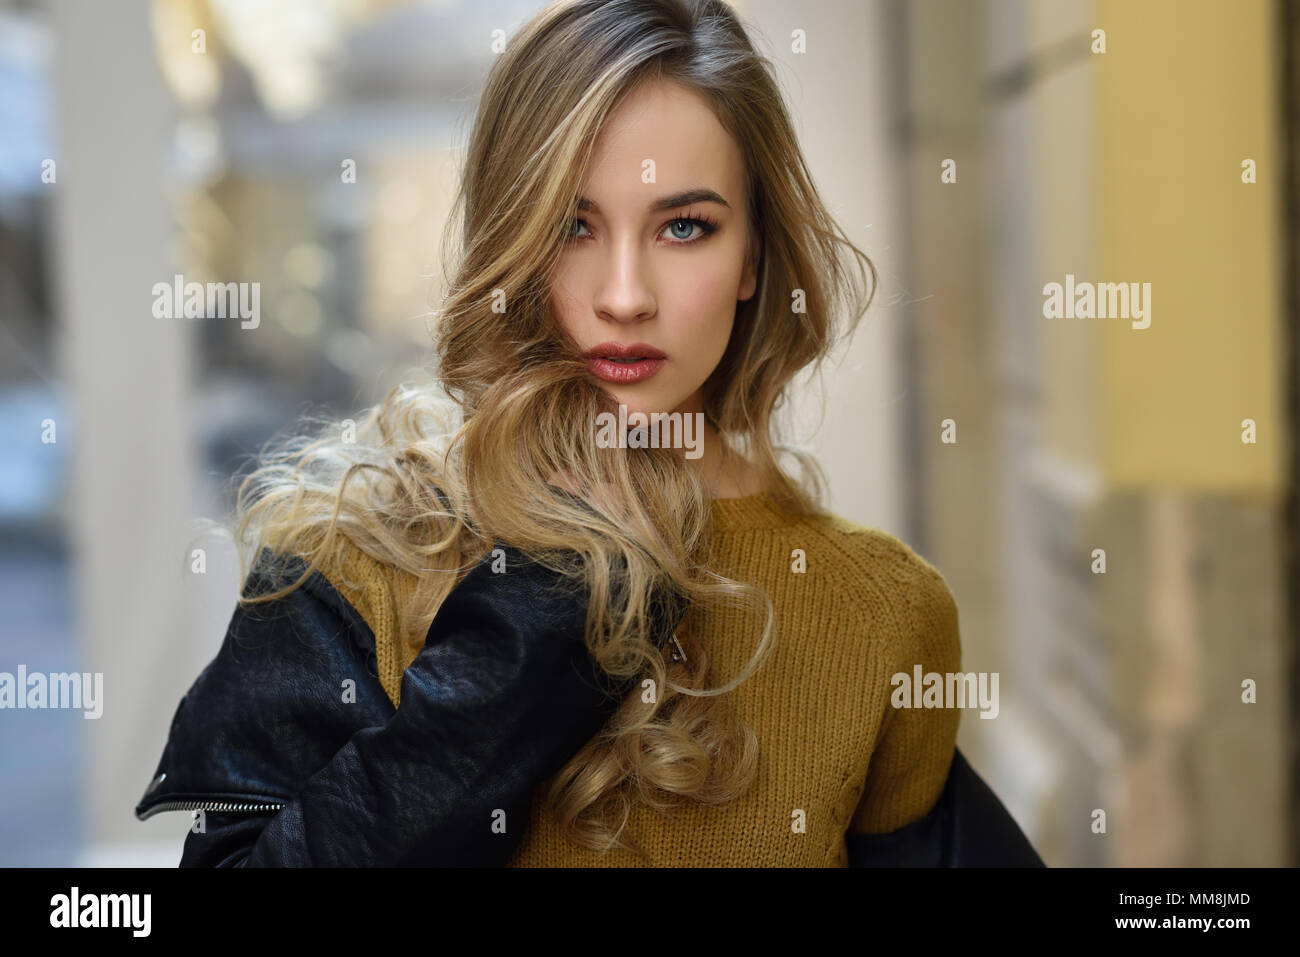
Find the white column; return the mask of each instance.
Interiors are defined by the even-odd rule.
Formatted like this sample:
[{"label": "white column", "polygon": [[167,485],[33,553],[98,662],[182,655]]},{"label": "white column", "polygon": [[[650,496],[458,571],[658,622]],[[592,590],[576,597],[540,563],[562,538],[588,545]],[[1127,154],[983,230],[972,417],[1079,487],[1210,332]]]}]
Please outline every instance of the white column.
[{"label": "white column", "polygon": [[58,440],[72,447],[66,521],[74,561],[75,611],[84,671],[103,672],[103,716],[84,722],[84,837],[91,862],[131,861],[112,854],[120,843],[162,837],[184,834],[188,821],[167,814],[141,824],[131,814],[159,758],[171,714],[198,657],[188,636],[183,555],[187,537],[194,463],[192,411],[187,406],[191,378],[190,330],[179,321],[153,318],[151,286],[170,277],[170,215],[164,193],[165,153],[173,106],[157,69],[146,0],[99,3],[50,0],[55,40],[55,163],[52,257],[60,332],[60,375],[70,393],[70,421],[58,423]]}]

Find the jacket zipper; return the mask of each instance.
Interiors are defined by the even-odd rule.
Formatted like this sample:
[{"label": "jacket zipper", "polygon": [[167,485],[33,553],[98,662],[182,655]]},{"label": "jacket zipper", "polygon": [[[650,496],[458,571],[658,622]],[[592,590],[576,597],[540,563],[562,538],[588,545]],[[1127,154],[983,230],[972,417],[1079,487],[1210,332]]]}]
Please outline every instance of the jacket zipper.
[{"label": "jacket zipper", "polygon": [[146,817],[160,812],[178,810],[202,810],[211,812],[234,813],[260,813],[278,811],[286,805],[282,802],[258,803],[240,803],[190,800],[163,802],[149,808]]}]

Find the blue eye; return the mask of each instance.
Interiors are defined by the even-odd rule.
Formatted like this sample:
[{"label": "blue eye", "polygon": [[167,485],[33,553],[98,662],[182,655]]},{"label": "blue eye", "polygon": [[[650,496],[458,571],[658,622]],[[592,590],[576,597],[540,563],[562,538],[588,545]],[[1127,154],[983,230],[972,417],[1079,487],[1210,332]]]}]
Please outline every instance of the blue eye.
[{"label": "blue eye", "polygon": [[[674,238],[681,240],[689,240],[691,237],[691,231],[698,225],[696,221],[687,219],[680,219],[672,221],[666,228],[671,231]],[[678,233],[679,228],[684,229],[687,235],[682,235]]]},{"label": "blue eye", "polygon": [[[700,241],[713,232],[716,226],[710,221],[695,217],[682,217],[673,220],[665,226],[665,231],[671,231],[676,241],[675,244],[688,244]],[[690,229],[698,227],[699,231],[695,236],[690,237]],[[684,236],[678,232],[679,228],[684,229],[688,235]]]},{"label": "blue eye", "polygon": [[[716,223],[699,217],[679,217],[666,224],[659,236],[669,233],[670,245],[687,245],[701,241],[716,230]],[[590,237],[590,231],[586,221],[580,218],[576,218],[570,222],[565,238],[567,242]],[[579,228],[588,231],[585,235],[579,232]],[[693,229],[699,230],[692,236]]]}]

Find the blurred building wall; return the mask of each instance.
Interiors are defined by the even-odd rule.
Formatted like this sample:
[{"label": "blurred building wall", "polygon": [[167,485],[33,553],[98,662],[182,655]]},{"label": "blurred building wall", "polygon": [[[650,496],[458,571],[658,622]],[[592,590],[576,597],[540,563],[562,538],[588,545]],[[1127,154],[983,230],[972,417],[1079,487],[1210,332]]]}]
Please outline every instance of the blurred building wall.
[{"label": "blurred building wall", "polygon": [[[1282,407],[1279,210],[1274,5],[1268,2],[1067,2],[910,0],[897,6],[905,22],[906,132],[912,177],[907,206],[915,290],[932,295],[915,304],[916,375],[923,384],[920,547],[946,572],[961,607],[965,669],[1001,671],[1002,714],[992,722],[963,721],[960,741],[1052,865],[1268,865],[1284,863],[1289,746],[1281,534],[1289,440]],[[1043,286],[1069,275],[1079,282],[1151,283],[1150,327],[1136,330],[1126,318],[1045,318]],[[940,421],[956,420],[958,443],[939,443]],[[955,158],[958,182],[940,182],[940,163]],[[1258,682],[1258,704],[1242,703],[1244,679]],[[1241,162],[1255,159],[1259,182],[1243,184]],[[1242,443],[1243,419],[1256,422],[1258,443]],[[1105,30],[1106,52],[1092,52],[1097,28]],[[1098,809],[1108,817],[1105,834],[1092,830]],[[1106,551],[1102,575],[1094,549]]]},{"label": "blurred building wall", "polygon": [[[1111,860],[1119,864],[1276,865],[1288,862],[1286,805],[1290,748],[1282,520],[1291,437],[1283,409],[1284,379],[1280,265],[1281,160],[1276,125],[1280,115],[1276,4],[1262,0],[1224,4],[1206,0],[1128,4],[1103,0],[1095,15],[1116,44],[1098,65],[1094,119],[1097,128],[1098,270],[1103,277],[1150,280],[1155,290],[1151,328],[1135,334],[1116,324],[1094,324],[1100,466],[1112,491],[1097,513],[1099,534],[1124,543],[1131,574],[1113,566],[1100,592],[1107,620],[1130,626],[1112,635],[1111,664],[1121,729],[1130,745],[1118,775],[1126,802]],[[1242,703],[1242,681],[1258,684],[1258,704]],[[1242,183],[1243,160],[1256,163],[1257,183]],[[1245,419],[1254,420],[1257,442],[1242,442]]]},{"label": "blurred building wall", "polygon": [[879,290],[853,337],[833,353],[820,377],[802,376],[793,390],[790,438],[815,456],[827,473],[829,507],[851,519],[905,536],[907,530],[903,472],[898,466],[902,382],[897,361],[901,303],[906,300],[904,246],[898,240],[899,197],[894,187],[902,165],[890,135],[889,22],[885,5],[834,2],[794,5],[778,0],[749,0],[731,4],[757,31],[758,46],[775,62],[799,141],[821,196],[849,238],[871,258],[879,273]]}]

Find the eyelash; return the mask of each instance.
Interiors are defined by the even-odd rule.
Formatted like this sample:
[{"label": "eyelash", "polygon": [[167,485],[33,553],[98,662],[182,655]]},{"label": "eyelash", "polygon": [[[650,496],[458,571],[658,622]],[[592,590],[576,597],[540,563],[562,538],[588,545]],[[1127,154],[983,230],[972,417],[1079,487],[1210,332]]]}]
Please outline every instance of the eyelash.
[{"label": "eyelash", "polygon": [[[717,221],[704,214],[694,214],[685,216],[675,217],[667,221],[659,232],[676,223],[686,223],[698,226],[702,231],[696,238],[684,240],[669,240],[669,245],[687,246],[701,242],[708,238],[717,228]],[[567,241],[572,243],[589,237],[571,235],[573,227],[579,223],[589,229],[589,225],[584,219],[576,218],[570,222],[569,233],[566,237]]]}]

